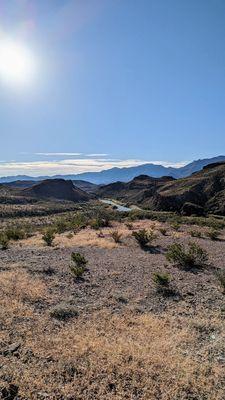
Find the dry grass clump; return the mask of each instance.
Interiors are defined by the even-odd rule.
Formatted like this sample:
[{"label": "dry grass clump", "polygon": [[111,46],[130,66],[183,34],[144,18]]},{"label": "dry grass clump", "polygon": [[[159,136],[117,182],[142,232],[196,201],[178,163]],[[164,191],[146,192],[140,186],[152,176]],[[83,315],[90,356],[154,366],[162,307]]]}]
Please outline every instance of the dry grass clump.
[{"label": "dry grass clump", "polygon": [[[103,312],[94,316],[85,321],[77,319],[76,321],[63,326],[55,332],[43,329],[46,320],[42,321],[35,332],[31,330],[25,345],[34,357],[30,357],[28,363],[23,363],[23,357],[10,360],[5,359],[4,374],[10,374],[13,382],[19,386],[19,395],[27,398],[38,399],[38,393],[42,392],[54,399],[67,399],[71,398],[92,400],[138,398],[145,400],[162,399],[166,400],[191,399],[222,400],[224,395],[222,388],[223,366],[212,360],[213,343],[207,341],[196,351],[196,345],[198,341],[198,331],[185,321],[180,318],[177,324],[177,318],[163,315],[159,317],[150,315],[134,316],[130,314],[122,316],[112,316]],[[199,362],[204,356],[204,363]]]},{"label": "dry grass clump", "polygon": [[40,280],[41,279],[31,277],[27,272],[22,269],[18,269],[14,270],[6,271],[1,272],[1,291],[4,296],[12,296],[18,300],[25,301],[36,301],[45,298],[47,294],[47,289],[45,283]]}]

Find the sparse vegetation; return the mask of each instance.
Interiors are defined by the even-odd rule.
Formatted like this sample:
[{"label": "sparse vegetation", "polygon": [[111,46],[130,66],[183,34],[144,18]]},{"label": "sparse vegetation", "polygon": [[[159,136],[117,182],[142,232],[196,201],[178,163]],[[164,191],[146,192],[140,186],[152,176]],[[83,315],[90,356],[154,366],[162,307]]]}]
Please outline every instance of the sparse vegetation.
[{"label": "sparse vegetation", "polygon": [[219,231],[213,228],[211,228],[207,233],[207,235],[210,239],[214,241],[217,240],[218,240],[220,233]]},{"label": "sparse vegetation", "polygon": [[166,273],[156,272],[153,275],[153,281],[156,286],[158,292],[162,292],[164,294],[169,293],[167,292],[171,291],[170,287],[170,283],[171,279],[169,274]]},{"label": "sparse vegetation", "polygon": [[185,269],[188,269],[194,267],[200,267],[204,266],[207,262],[208,261],[208,257],[207,252],[194,242],[190,242],[188,245],[188,249],[185,248],[185,246],[179,243],[175,243],[171,245],[168,249],[166,256],[167,260],[176,264],[177,264]]},{"label": "sparse vegetation", "polygon": [[64,321],[78,316],[78,312],[76,308],[73,306],[64,302],[61,303],[51,308],[50,312],[50,316],[53,318]]},{"label": "sparse vegetation", "polygon": [[70,264],[70,270],[73,275],[78,279],[82,277],[86,269],[86,266],[88,262],[85,257],[81,254],[77,252],[74,252],[71,254],[72,264]]},{"label": "sparse vegetation", "polygon": [[179,231],[181,226],[182,225],[178,222],[173,222],[172,221],[171,226],[175,231]]},{"label": "sparse vegetation", "polygon": [[218,271],[216,275],[217,275],[218,280],[222,289],[223,293],[225,293],[225,270],[220,270],[222,271]]},{"label": "sparse vegetation", "polygon": [[113,231],[109,234],[111,234],[111,236],[115,242],[116,243],[121,243],[121,240],[122,234],[120,233],[116,230],[114,231]]},{"label": "sparse vegetation", "polygon": [[47,229],[46,229],[42,237],[43,240],[47,246],[52,246],[53,242],[55,238],[55,233],[54,229],[50,228],[49,228]]},{"label": "sparse vegetation", "polygon": [[0,245],[2,250],[7,250],[9,246],[9,241],[8,237],[4,234],[0,234]]},{"label": "sparse vegetation", "polygon": [[197,230],[191,230],[190,233],[191,237],[201,238],[202,236],[201,231]]},{"label": "sparse vegetation", "polygon": [[152,230],[148,231],[145,229],[141,229],[141,230],[133,232],[132,234],[138,243],[141,247],[145,247],[149,244],[153,242],[157,237],[157,236]]},{"label": "sparse vegetation", "polygon": [[9,239],[7,240],[12,240],[16,241],[24,239],[26,237],[26,233],[25,232],[22,228],[14,226],[15,227],[10,227],[5,230],[5,236]]}]

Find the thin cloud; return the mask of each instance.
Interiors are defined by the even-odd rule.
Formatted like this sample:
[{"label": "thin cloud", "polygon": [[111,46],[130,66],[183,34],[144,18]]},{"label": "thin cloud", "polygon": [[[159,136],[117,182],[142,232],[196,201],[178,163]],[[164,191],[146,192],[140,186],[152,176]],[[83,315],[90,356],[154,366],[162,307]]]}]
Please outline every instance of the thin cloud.
[{"label": "thin cloud", "polygon": [[35,155],[42,156],[80,156],[83,154],[81,153],[61,153],[55,152],[51,152],[49,153],[34,153]]},{"label": "thin cloud", "polygon": [[136,166],[148,163],[156,164],[160,164],[166,166],[180,167],[186,164],[186,162],[173,163],[165,162],[151,161],[135,159],[127,159],[125,160],[101,158],[81,158],[79,159],[66,159],[53,161],[49,160],[43,161],[17,162],[5,162],[1,163],[0,168],[0,176],[17,175],[30,175],[34,176],[45,175],[68,174],[76,174],[84,172],[97,172],[115,167],[119,168]]},{"label": "thin cloud", "polygon": [[94,153],[92,154],[84,154],[88,157],[104,157],[109,155],[106,153]]}]

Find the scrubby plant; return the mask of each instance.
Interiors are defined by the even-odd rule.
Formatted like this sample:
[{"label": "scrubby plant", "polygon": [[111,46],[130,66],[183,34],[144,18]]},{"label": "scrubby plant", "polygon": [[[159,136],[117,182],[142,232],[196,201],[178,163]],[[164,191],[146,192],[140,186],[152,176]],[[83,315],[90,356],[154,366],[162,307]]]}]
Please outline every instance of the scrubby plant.
[{"label": "scrubby plant", "polygon": [[9,246],[9,241],[8,237],[4,234],[1,234],[0,237],[0,245],[2,250],[7,250]]},{"label": "scrubby plant", "polygon": [[169,247],[166,256],[167,260],[171,262],[175,263],[182,267],[186,269],[194,267],[199,267],[203,266],[207,263],[208,259],[208,257],[207,252],[198,245],[196,243],[190,242],[188,245],[188,249],[185,248],[185,246],[179,243],[175,243],[170,246]]},{"label": "scrubby plant", "polygon": [[201,232],[197,230],[191,230],[190,233],[191,237],[201,238],[202,236]]},{"label": "scrubby plant", "polygon": [[91,220],[90,221],[90,225],[92,229],[96,229],[97,230],[101,228],[108,227],[110,225],[110,221],[109,218],[104,218],[99,217],[95,218]]},{"label": "scrubby plant", "polygon": [[50,312],[50,316],[53,318],[63,321],[73,318],[78,316],[78,312],[76,308],[73,306],[63,302],[51,308]]},{"label": "scrubby plant", "polygon": [[58,219],[55,224],[55,231],[60,234],[63,233],[68,229],[68,225],[67,221],[62,218],[60,219]]},{"label": "scrubby plant", "polygon": [[161,228],[159,228],[160,233],[164,236],[166,236],[167,232],[167,229],[163,227]]},{"label": "scrubby plant", "polygon": [[170,282],[170,278],[169,274],[157,272],[153,274],[153,280],[156,285],[161,287],[161,286],[165,287],[165,286],[169,287],[168,286]]},{"label": "scrubby plant", "polygon": [[218,271],[216,275],[217,275],[218,280],[222,289],[223,293],[225,293],[225,272],[223,269],[222,271]]},{"label": "scrubby plant", "polygon": [[120,233],[116,230],[114,231],[113,231],[109,234],[111,234],[111,236],[115,242],[116,243],[120,243],[121,241],[122,234]]},{"label": "scrubby plant", "polygon": [[73,234],[70,232],[65,236],[69,239],[72,239],[73,238]]},{"label": "scrubby plant", "polygon": [[5,230],[5,234],[8,239],[8,240],[12,240],[16,241],[24,239],[26,237],[26,233],[25,232],[22,228],[14,226],[15,227],[11,227]]},{"label": "scrubby plant", "polygon": [[53,242],[55,238],[55,233],[54,229],[50,228],[46,229],[42,237],[43,241],[45,242],[47,246],[52,246]]},{"label": "scrubby plant", "polygon": [[181,224],[180,223],[175,221],[176,222],[173,222],[172,221],[171,226],[175,231],[179,231],[179,230],[181,226]]},{"label": "scrubby plant", "polygon": [[141,229],[141,230],[133,232],[132,234],[138,243],[141,247],[146,247],[148,244],[153,242],[153,240],[155,240],[157,236],[152,230],[150,231],[145,230],[147,229]]},{"label": "scrubby plant", "polygon": [[218,240],[220,233],[219,231],[213,228],[211,229],[207,232],[207,236],[212,240],[214,240],[212,241]]},{"label": "scrubby plant", "polygon": [[77,252],[73,252],[71,255],[71,258],[73,263],[71,264],[70,265],[70,270],[73,275],[77,278],[81,278],[84,273],[86,269],[86,266],[88,262],[85,257],[81,254]]},{"label": "scrubby plant", "polygon": [[70,223],[71,229],[72,229],[76,232],[81,229],[85,228],[87,226],[88,220],[87,222],[87,217],[82,213],[80,212],[78,212],[74,214],[70,221]]}]

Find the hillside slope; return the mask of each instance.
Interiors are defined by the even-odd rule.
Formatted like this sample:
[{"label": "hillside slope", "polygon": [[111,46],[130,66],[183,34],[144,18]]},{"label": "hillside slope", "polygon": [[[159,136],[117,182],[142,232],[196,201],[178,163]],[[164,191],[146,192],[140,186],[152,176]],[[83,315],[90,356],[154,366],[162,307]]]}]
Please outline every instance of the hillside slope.
[{"label": "hillside slope", "polygon": [[154,210],[182,212],[185,214],[198,214],[211,213],[225,215],[225,163],[218,163],[204,167],[202,171],[195,173],[189,177],[176,180],[172,178],[158,178],[139,177],[126,184],[119,182],[113,184],[100,187],[98,193],[102,197],[111,197],[131,203],[137,204]]},{"label": "hillside slope", "polygon": [[41,199],[44,198],[52,198],[60,200],[66,200],[76,202],[81,202],[90,200],[91,196],[87,193],[73,185],[73,181],[66,181],[62,179],[54,179],[56,180],[48,179],[50,180],[45,180],[37,184],[36,184],[29,188],[23,189],[20,194],[27,197],[33,197]]}]

